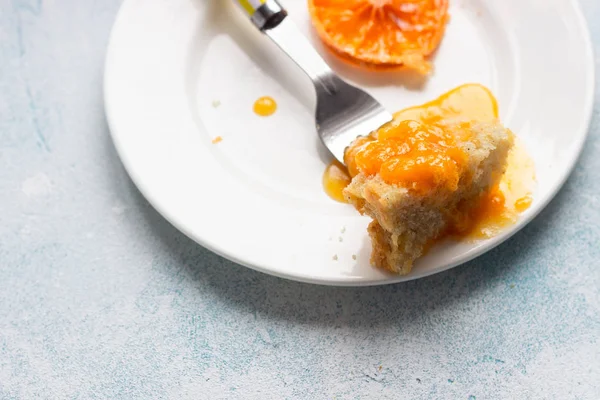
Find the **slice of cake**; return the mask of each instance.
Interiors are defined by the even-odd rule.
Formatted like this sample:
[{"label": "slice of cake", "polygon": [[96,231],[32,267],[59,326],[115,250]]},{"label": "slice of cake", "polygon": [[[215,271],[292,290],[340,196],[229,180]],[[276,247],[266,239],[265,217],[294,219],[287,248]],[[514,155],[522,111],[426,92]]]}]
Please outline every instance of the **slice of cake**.
[{"label": "slice of cake", "polygon": [[448,121],[431,124],[410,121],[391,121],[367,138],[358,138],[346,152],[346,164],[354,177],[351,183],[344,191],[345,198],[360,212],[374,218],[368,229],[373,248],[371,262],[376,266],[400,274],[410,273],[413,264],[436,239],[451,231],[459,231],[469,224],[469,213],[499,180],[504,172],[508,153],[513,144],[513,134],[497,122]]}]

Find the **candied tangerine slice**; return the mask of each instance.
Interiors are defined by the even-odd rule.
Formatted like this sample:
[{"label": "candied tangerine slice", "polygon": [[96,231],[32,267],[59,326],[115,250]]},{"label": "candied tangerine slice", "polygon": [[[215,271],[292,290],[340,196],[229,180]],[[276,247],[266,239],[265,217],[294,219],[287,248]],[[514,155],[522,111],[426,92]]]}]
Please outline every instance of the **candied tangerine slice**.
[{"label": "candied tangerine slice", "polygon": [[403,65],[423,73],[428,73],[431,67],[425,57],[431,54],[438,46],[443,36],[448,18],[448,0],[308,0],[311,18],[319,36],[328,46],[341,55],[347,58],[374,66],[398,66]]}]

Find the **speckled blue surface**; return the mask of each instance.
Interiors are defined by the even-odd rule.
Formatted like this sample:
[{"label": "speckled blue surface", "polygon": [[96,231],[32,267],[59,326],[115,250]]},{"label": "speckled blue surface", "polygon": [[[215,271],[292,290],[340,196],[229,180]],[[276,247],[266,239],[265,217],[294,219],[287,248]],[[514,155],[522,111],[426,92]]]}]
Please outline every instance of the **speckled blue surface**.
[{"label": "speckled blue surface", "polygon": [[[227,262],[191,242],[162,219],[138,193],[124,171],[111,144],[102,107],[102,68],[109,31],[120,0],[0,0],[0,370],[0,399],[127,399],[150,398],[189,399],[277,399],[306,398],[329,399],[600,399],[600,104],[596,105],[592,129],[580,161],[563,190],[535,221],[504,245],[466,265],[426,279],[386,287],[336,288],[306,285],[270,277]],[[592,30],[596,51],[600,55],[600,3],[596,0],[582,0]]]}]

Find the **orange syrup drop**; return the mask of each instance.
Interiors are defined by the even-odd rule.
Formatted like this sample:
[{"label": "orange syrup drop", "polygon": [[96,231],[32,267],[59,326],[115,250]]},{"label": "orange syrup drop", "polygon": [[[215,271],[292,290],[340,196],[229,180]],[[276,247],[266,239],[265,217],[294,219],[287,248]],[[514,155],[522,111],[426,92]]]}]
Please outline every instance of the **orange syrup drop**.
[{"label": "orange syrup drop", "polygon": [[253,106],[254,113],[260,116],[265,117],[274,114],[277,109],[277,105],[276,101],[272,98],[268,96],[263,96],[256,100]]}]

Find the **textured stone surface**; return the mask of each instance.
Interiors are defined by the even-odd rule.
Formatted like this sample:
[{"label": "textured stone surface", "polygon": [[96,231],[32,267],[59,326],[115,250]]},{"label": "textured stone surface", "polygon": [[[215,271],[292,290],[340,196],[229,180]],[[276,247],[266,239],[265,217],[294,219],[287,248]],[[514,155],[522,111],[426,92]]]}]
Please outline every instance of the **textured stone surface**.
[{"label": "textured stone surface", "polygon": [[[564,189],[534,222],[504,245],[469,264],[429,278],[393,286],[370,288],[333,288],[294,283],[270,277],[227,262],[191,242],[162,219],[138,193],[123,170],[110,141],[103,112],[101,89],[102,67],[109,31],[120,0],[0,0],[0,379],[0,399],[105,399],[170,398],[174,399],[393,398],[430,399],[599,399],[600,391],[600,105],[596,105],[592,129],[584,153]],[[596,0],[582,0],[595,42],[596,51],[600,54],[600,3]]]}]

